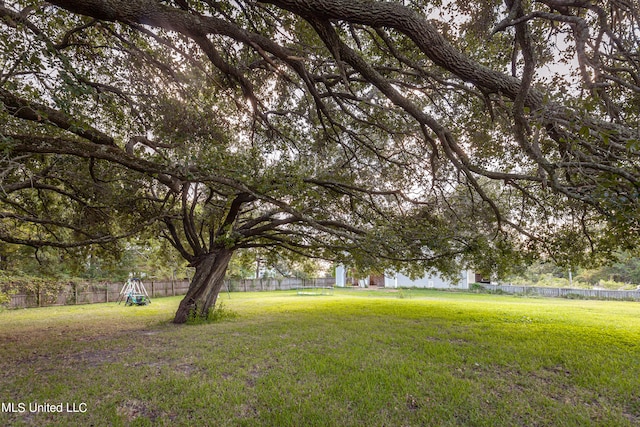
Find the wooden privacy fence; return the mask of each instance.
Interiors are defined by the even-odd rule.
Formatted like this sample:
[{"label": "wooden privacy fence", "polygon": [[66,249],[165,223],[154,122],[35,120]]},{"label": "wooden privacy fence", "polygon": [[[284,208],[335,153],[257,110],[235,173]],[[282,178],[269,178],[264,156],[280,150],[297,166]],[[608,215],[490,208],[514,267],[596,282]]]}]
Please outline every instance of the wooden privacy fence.
[{"label": "wooden privacy fence", "polygon": [[[9,308],[20,308],[83,304],[114,302],[118,300],[123,283],[99,282],[101,283],[71,283],[63,287],[60,291],[53,294],[39,289],[29,292],[10,294],[11,299],[7,306]],[[332,278],[319,278],[317,279],[247,279],[239,280],[233,279],[225,280],[225,285],[220,292],[235,291],[245,292],[252,291],[294,290],[302,286],[333,286],[336,280]],[[148,293],[151,298],[186,294],[189,286],[189,280],[148,280],[143,282]]]},{"label": "wooden privacy fence", "polygon": [[308,279],[286,278],[280,279],[235,279],[225,280],[225,287],[222,291],[241,291],[245,292],[254,291],[291,290],[296,290],[301,287],[323,287],[335,285],[335,278],[318,278]]},{"label": "wooden privacy fence", "polygon": [[636,290],[615,290],[593,289],[557,288],[535,287],[526,286],[508,285],[481,284],[481,286],[490,291],[524,295],[535,295],[547,297],[579,298],[588,299],[619,300],[640,300],[640,291]]}]

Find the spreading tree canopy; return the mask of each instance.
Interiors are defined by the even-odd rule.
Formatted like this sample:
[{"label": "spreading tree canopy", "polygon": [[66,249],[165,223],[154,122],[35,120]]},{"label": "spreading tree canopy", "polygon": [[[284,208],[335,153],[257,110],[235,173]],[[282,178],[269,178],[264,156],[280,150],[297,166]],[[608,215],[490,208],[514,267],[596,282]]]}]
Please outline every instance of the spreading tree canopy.
[{"label": "spreading tree canopy", "polygon": [[3,2],[0,6],[0,149],[0,239],[7,243],[72,248],[81,245],[104,245],[146,230],[165,238],[197,271],[174,320],[183,323],[191,313],[205,316],[215,301],[234,251],[254,247],[385,268],[434,269],[451,273],[463,262],[489,272],[515,261],[540,254],[573,263],[637,246],[640,229],[640,28],[638,4],[624,1],[420,1],[284,0],[257,1],[56,0]]}]

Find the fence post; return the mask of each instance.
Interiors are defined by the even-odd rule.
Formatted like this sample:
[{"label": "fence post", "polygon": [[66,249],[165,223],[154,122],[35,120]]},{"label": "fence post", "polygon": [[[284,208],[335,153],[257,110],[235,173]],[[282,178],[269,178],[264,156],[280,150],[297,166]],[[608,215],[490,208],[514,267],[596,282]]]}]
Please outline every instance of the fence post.
[{"label": "fence post", "polygon": [[154,283],[155,282],[151,281],[151,297],[153,298],[155,297],[154,292]]},{"label": "fence post", "polygon": [[107,304],[109,301],[109,284],[107,283],[105,283],[105,300]]},{"label": "fence post", "polygon": [[73,284],[74,294],[74,303],[76,306],[78,302],[77,293],[77,284],[75,283]]}]

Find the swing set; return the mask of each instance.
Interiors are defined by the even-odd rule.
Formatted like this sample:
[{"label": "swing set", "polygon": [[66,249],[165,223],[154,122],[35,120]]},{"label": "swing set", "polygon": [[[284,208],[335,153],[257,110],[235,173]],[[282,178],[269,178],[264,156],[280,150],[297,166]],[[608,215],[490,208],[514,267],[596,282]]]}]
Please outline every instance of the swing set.
[{"label": "swing set", "polygon": [[118,298],[118,304],[123,301],[125,302],[125,306],[139,305],[147,305],[151,303],[151,300],[140,278],[131,278],[123,285]]}]

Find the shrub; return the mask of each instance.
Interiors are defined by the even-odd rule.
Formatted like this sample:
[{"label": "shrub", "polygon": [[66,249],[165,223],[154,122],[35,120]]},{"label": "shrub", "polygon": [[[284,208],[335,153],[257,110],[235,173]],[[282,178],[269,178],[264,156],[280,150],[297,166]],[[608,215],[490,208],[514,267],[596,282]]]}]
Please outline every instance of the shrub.
[{"label": "shrub", "polygon": [[482,284],[476,283],[471,283],[469,289],[470,291],[479,293],[486,292],[487,292],[487,290]]},{"label": "shrub", "polygon": [[9,294],[5,292],[0,291],[0,309],[2,309],[5,304],[9,303],[11,299]]}]

